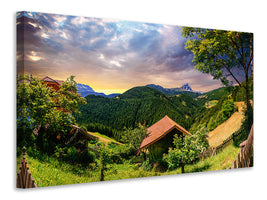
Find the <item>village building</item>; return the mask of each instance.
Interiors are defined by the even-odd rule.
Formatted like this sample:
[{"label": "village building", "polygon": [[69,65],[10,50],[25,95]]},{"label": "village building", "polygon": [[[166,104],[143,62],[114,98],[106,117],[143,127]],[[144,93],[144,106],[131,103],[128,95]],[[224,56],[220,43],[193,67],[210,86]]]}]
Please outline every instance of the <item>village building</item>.
[{"label": "village building", "polygon": [[144,138],[137,153],[138,155],[141,151],[145,151],[148,149],[149,154],[149,158],[152,162],[153,161],[161,159],[164,153],[168,153],[168,148],[173,147],[174,147],[173,141],[175,133],[176,134],[183,137],[187,135],[192,136],[189,132],[166,115],[166,116],[151,126],[147,129],[147,137]]},{"label": "village building", "polygon": [[47,76],[42,79],[44,85],[45,83],[47,86],[52,88],[56,90],[57,91],[59,90],[61,86],[64,81],[59,80],[55,80]]}]

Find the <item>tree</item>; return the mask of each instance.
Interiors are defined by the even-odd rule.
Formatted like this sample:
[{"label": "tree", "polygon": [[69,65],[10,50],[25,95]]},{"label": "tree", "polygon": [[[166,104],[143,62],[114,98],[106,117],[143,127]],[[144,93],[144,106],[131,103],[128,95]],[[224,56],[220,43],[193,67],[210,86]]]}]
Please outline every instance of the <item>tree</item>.
[{"label": "tree", "polygon": [[[249,100],[249,76],[253,81],[253,34],[251,33],[218,30],[197,28],[183,27],[182,30],[182,36],[188,39],[185,45],[185,48],[193,53],[194,57],[193,61],[195,65],[195,68],[204,73],[208,73],[212,75],[214,79],[219,79],[225,86],[230,84],[229,77],[232,77],[241,88],[241,79],[245,80],[246,100],[247,110],[251,112],[252,111],[252,107]],[[241,78],[240,73],[240,70],[244,72],[244,74]]]},{"label": "tree", "polygon": [[183,136],[178,137],[178,135],[176,134],[173,142],[175,146],[174,148],[169,148],[168,154],[164,154],[163,156],[163,160],[167,162],[170,169],[174,169],[180,167],[181,167],[181,172],[184,173],[184,166],[187,164],[191,164],[195,162],[199,159],[199,154],[203,152],[207,149],[209,145],[207,139],[207,134],[208,130],[205,128],[201,128],[195,134],[191,136],[187,136],[183,137]]},{"label": "tree", "polygon": [[[26,75],[19,75],[17,79],[17,124],[18,146],[23,145],[31,145],[35,141],[41,150],[47,150],[51,151],[55,146],[55,141],[61,141],[56,139],[59,134],[63,136],[71,130],[70,125],[75,123],[75,120],[71,113],[78,113],[78,104],[85,104],[86,100],[79,95],[74,81],[72,76],[63,83],[59,91],[57,91],[45,85],[39,78]],[[29,142],[28,138],[32,138]]]},{"label": "tree", "polygon": [[108,164],[112,163],[112,158],[111,160],[112,153],[110,149],[104,144],[103,145],[102,144],[98,150],[99,154],[100,168],[100,181],[104,181],[104,173],[108,168]]},{"label": "tree", "polygon": [[146,127],[139,124],[139,127],[134,129],[127,129],[122,137],[122,142],[123,142],[129,145],[129,149],[135,153],[139,148],[144,138],[148,135]]}]

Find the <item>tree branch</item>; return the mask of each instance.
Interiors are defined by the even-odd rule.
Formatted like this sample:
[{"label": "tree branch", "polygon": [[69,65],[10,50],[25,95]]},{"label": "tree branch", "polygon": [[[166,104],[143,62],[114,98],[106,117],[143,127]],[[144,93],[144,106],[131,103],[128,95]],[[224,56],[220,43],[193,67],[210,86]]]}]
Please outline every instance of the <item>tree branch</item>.
[{"label": "tree branch", "polygon": [[230,70],[228,67],[224,66],[225,70],[226,68],[227,70],[234,79],[239,85],[240,87],[241,85],[241,84],[238,80]]}]

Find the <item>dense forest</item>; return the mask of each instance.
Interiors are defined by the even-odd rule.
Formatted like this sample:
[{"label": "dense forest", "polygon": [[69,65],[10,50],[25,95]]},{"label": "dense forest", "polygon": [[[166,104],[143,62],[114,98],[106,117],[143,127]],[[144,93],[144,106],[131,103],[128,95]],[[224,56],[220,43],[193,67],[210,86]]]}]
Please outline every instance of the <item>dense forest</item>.
[{"label": "dense forest", "polygon": [[[79,107],[81,114],[76,116],[77,122],[81,124],[85,124],[89,125],[88,130],[92,129],[92,124],[95,124],[94,130],[90,131],[96,131],[96,127],[101,127],[100,124],[102,124],[102,128],[107,129],[106,127],[111,127],[111,128],[119,131],[125,129],[134,129],[140,124],[147,126],[150,126],[162,118],[167,115],[179,124],[187,129],[190,128],[193,118],[200,106],[198,102],[188,95],[182,94],[178,96],[168,96],[152,88],[144,86],[142,87],[135,87],[114,98],[108,98],[92,95],[86,96],[87,104]],[[108,136],[116,136],[112,134]]]},{"label": "dense forest", "polygon": [[[91,95],[85,96],[87,104],[79,106],[80,114],[75,115],[78,124],[82,125],[88,129],[88,131],[99,132],[120,141],[124,130],[137,128],[140,123],[148,127],[167,115],[176,122],[188,130],[193,133],[203,126],[207,127],[210,131],[230,117],[231,114],[238,109],[233,105],[235,101],[245,101],[245,93],[244,88],[239,86],[223,87],[198,95],[194,98],[190,95],[186,94],[174,95],[167,95],[154,88],[146,86],[138,86],[130,89],[124,93],[114,98],[108,98],[100,96]],[[204,106],[213,101],[214,105],[209,107]],[[250,82],[251,92],[252,90],[252,83]],[[250,96],[253,96],[252,91]]]}]

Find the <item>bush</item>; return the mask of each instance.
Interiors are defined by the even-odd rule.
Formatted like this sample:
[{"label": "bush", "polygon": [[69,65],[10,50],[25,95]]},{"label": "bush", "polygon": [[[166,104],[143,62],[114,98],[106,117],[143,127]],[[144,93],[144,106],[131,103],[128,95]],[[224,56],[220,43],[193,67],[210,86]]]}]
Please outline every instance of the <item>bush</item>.
[{"label": "bush", "polygon": [[211,131],[217,127],[219,125],[228,119],[233,113],[237,111],[238,108],[235,105],[233,99],[229,99],[224,101],[223,102],[221,108],[217,113],[218,114],[214,113],[214,116],[211,116],[207,125],[207,129],[208,128],[210,132]]},{"label": "bush", "polygon": [[66,147],[62,148],[56,147],[55,153],[53,154],[56,159],[67,162],[73,164],[78,164],[87,165],[87,164],[95,162],[96,156],[94,152],[89,150],[90,149],[86,149],[82,151],[78,151],[75,146],[70,146],[72,147]]},{"label": "bush", "polygon": [[152,169],[152,165],[149,161],[148,158],[147,160],[143,162],[141,166],[144,171],[151,171]]},{"label": "bush", "polygon": [[96,155],[93,151],[89,151],[87,148],[86,150],[80,153],[78,153],[77,159],[78,157],[78,162],[84,165],[86,165],[95,161],[96,157]]},{"label": "bush", "polygon": [[223,118],[227,118],[226,119],[230,117],[236,110],[236,107],[235,107],[233,99],[228,99],[230,100],[227,100],[223,102],[221,111],[222,111]]}]

